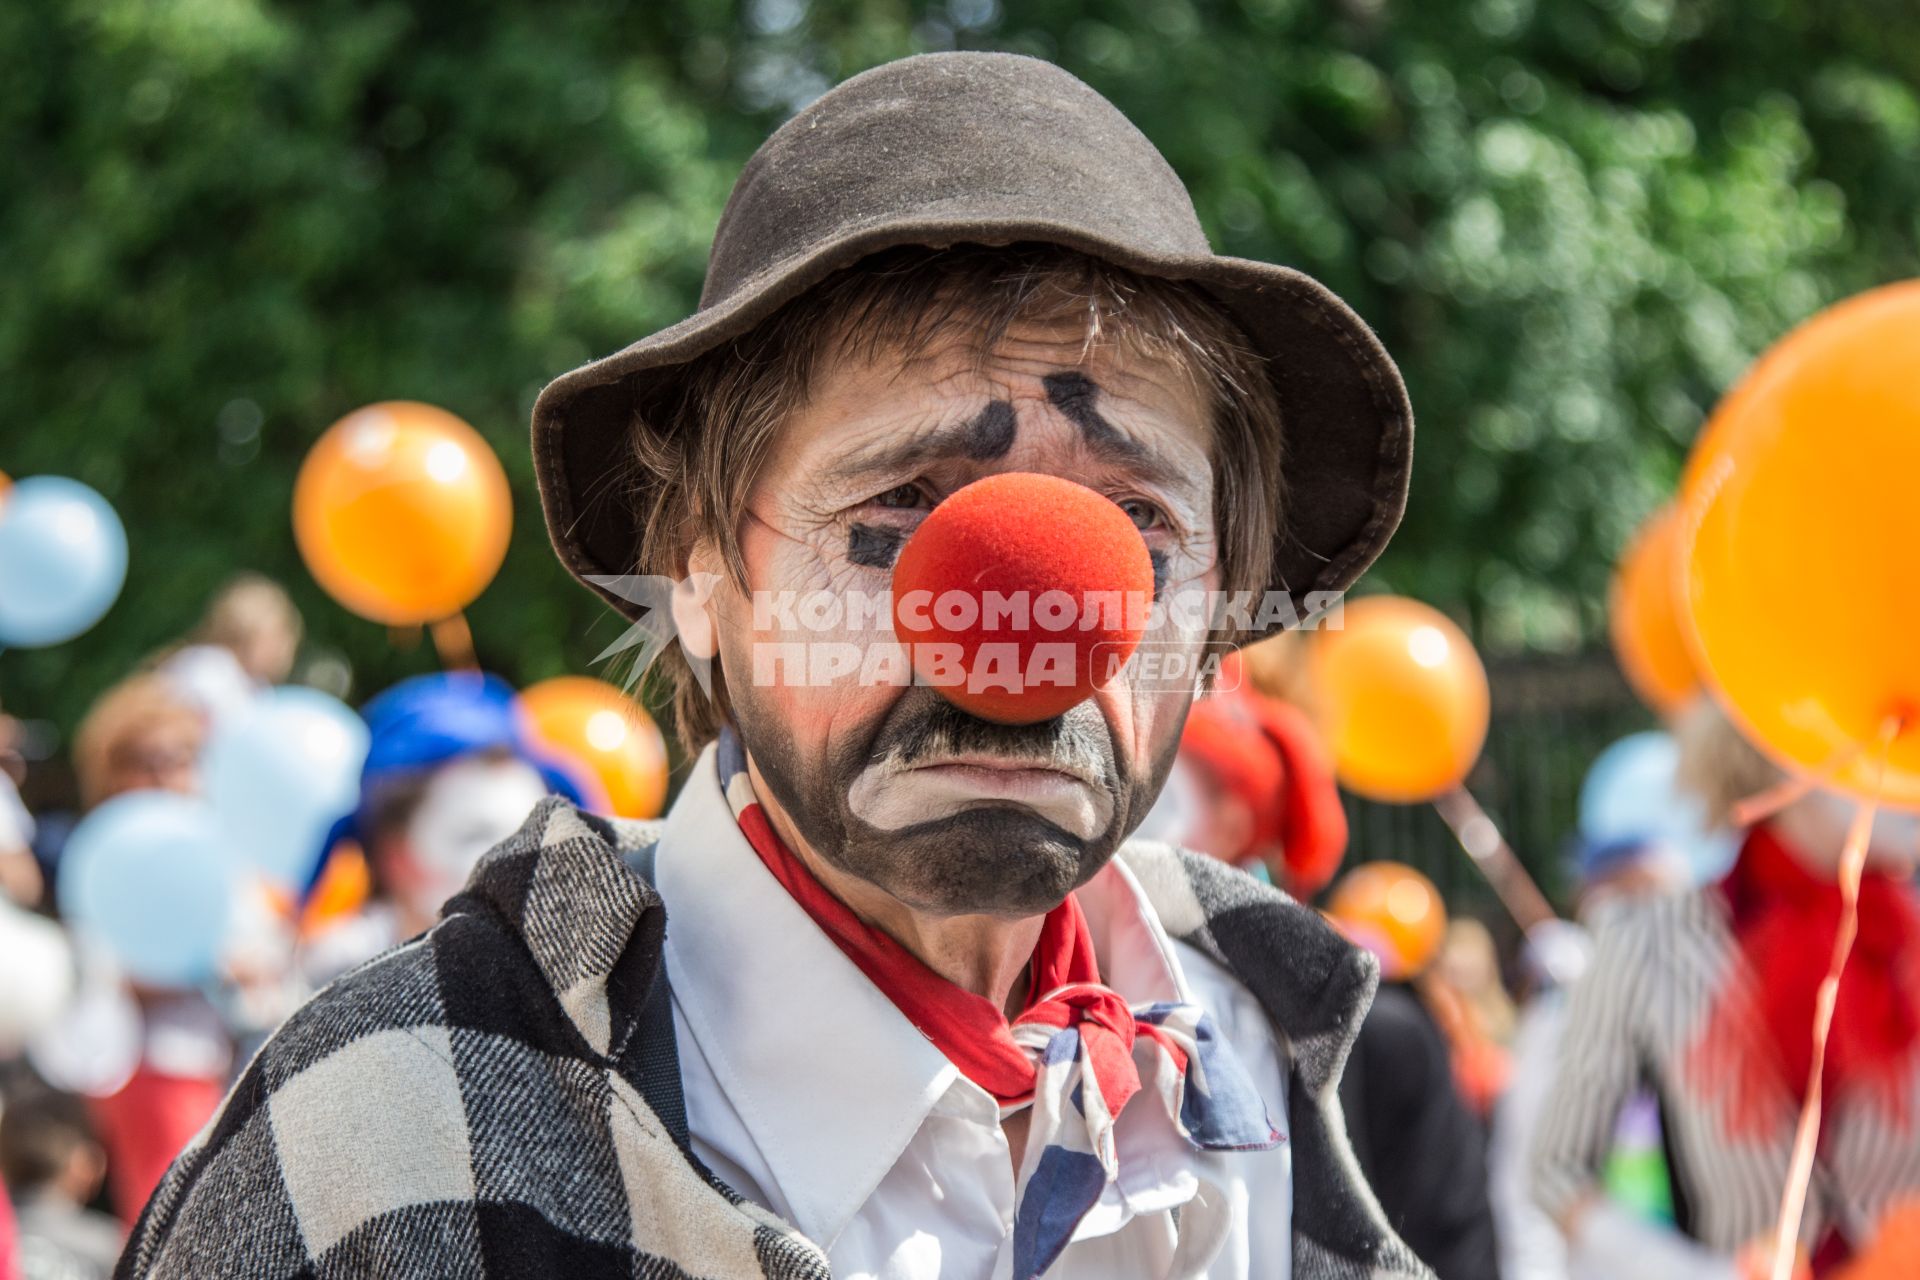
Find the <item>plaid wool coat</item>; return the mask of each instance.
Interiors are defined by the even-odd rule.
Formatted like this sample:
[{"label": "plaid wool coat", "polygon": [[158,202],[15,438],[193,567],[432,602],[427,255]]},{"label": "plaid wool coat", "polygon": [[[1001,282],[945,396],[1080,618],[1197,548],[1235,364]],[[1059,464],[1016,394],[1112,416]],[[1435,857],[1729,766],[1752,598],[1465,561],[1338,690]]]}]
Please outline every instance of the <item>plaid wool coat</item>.
[{"label": "plaid wool coat", "polygon": [[[351,1277],[528,1276],[826,1280],[826,1254],[793,1227],[715,1180],[690,1153],[662,956],[666,909],[646,878],[658,824],[606,822],[549,798],[516,835],[490,853],[430,931],[337,980],[290,1018],[249,1064],[215,1118],[176,1161],[139,1219],[119,1266],[119,1277]],[[1262,1002],[1281,1030],[1291,1063],[1287,1098],[1294,1165],[1294,1280],[1391,1280],[1429,1275],[1386,1225],[1348,1147],[1336,1097],[1336,1081],[1378,979],[1373,958],[1343,942],[1311,911],[1229,867],[1161,845],[1132,841],[1121,851],[1169,931],[1227,965]]]}]

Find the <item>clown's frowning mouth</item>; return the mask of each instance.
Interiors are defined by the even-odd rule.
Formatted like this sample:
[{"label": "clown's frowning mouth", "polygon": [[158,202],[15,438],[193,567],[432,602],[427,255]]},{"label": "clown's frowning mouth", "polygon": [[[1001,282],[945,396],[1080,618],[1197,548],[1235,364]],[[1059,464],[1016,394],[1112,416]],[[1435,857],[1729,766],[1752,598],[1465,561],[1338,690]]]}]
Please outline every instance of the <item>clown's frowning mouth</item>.
[{"label": "clown's frowning mouth", "polygon": [[1015,727],[981,720],[941,700],[929,700],[913,715],[901,717],[883,732],[848,794],[852,812],[876,828],[888,831],[986,806],[1017,806],[1082,840],[1099,835],[1113,818],[1117,780],[1106,724],[1092,705],[1083,704],[1052,720]]}]

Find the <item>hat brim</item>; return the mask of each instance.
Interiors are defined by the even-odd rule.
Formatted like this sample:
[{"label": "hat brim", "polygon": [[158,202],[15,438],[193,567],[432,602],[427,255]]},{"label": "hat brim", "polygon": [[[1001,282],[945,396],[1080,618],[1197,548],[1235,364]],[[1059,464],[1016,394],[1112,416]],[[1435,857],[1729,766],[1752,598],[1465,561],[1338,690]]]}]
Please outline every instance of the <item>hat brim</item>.
[{"label": "hat brim", "polygon": [[[905,245],[1050,243],[1076,250],[1145,276],[1191,282],[1223,304],[1267,363],[1279,399],[1288,502],[1266,587],[1290,594],[1295,618],[1310,618],[1320,593],[1346,591],[1383,549],[1404,511],[1411,470],[1413,423],[1404,385],[1393,362],[1370,328],[1330,290],[1302,272],[1272,264],[1215,255],[1155,255],[1086,234],[1085,229],[1023,218],[950,220],[904,219],[864,228],[775,263],[727,298],[622,350],[562,375],[543,390],[533,410],[532,444],[547,530],[566,568],[631,620],[640,608],[591,578],[632,574],[639,547],[635,494],[620,486],[636,407],[678,367],[747,332],[829,276],[879,251]],[[1280,630],[1291,621],[1281,616],[1268,630]]]}]

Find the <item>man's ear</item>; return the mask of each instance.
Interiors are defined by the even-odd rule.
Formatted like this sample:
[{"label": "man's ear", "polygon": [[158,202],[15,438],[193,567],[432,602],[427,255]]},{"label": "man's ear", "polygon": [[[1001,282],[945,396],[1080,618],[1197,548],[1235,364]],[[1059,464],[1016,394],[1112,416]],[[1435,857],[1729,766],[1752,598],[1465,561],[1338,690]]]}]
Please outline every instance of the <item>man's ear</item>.
[{"label": "man's ear", "polygon": [[691,660],[710,662],[717,656],[717,629],[712,610],[712,598],[719,571],[718,557],[703,540],[689,554],[685,573],[674,587],[670,603],[671,612],[680,643]]}]

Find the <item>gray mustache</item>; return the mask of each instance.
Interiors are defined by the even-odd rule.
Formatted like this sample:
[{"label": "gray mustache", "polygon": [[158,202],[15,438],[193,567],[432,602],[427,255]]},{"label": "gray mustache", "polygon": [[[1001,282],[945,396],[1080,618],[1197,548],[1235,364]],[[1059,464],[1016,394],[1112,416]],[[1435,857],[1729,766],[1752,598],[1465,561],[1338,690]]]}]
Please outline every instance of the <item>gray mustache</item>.
[{"label": "gray mustache", "polygon": [[1009,725],[983,720],[934,695],[923,708],[901,718],[897,729],[890,726],[875,745],[875,757],[909,768],[923,761],[960,755],[989,754],[1012,762],[1062,770],[1110,787],[1115,783],[1115,762],[1107,727],[1097,708],[1087,701],[1050,720],[1024,725]]}]

